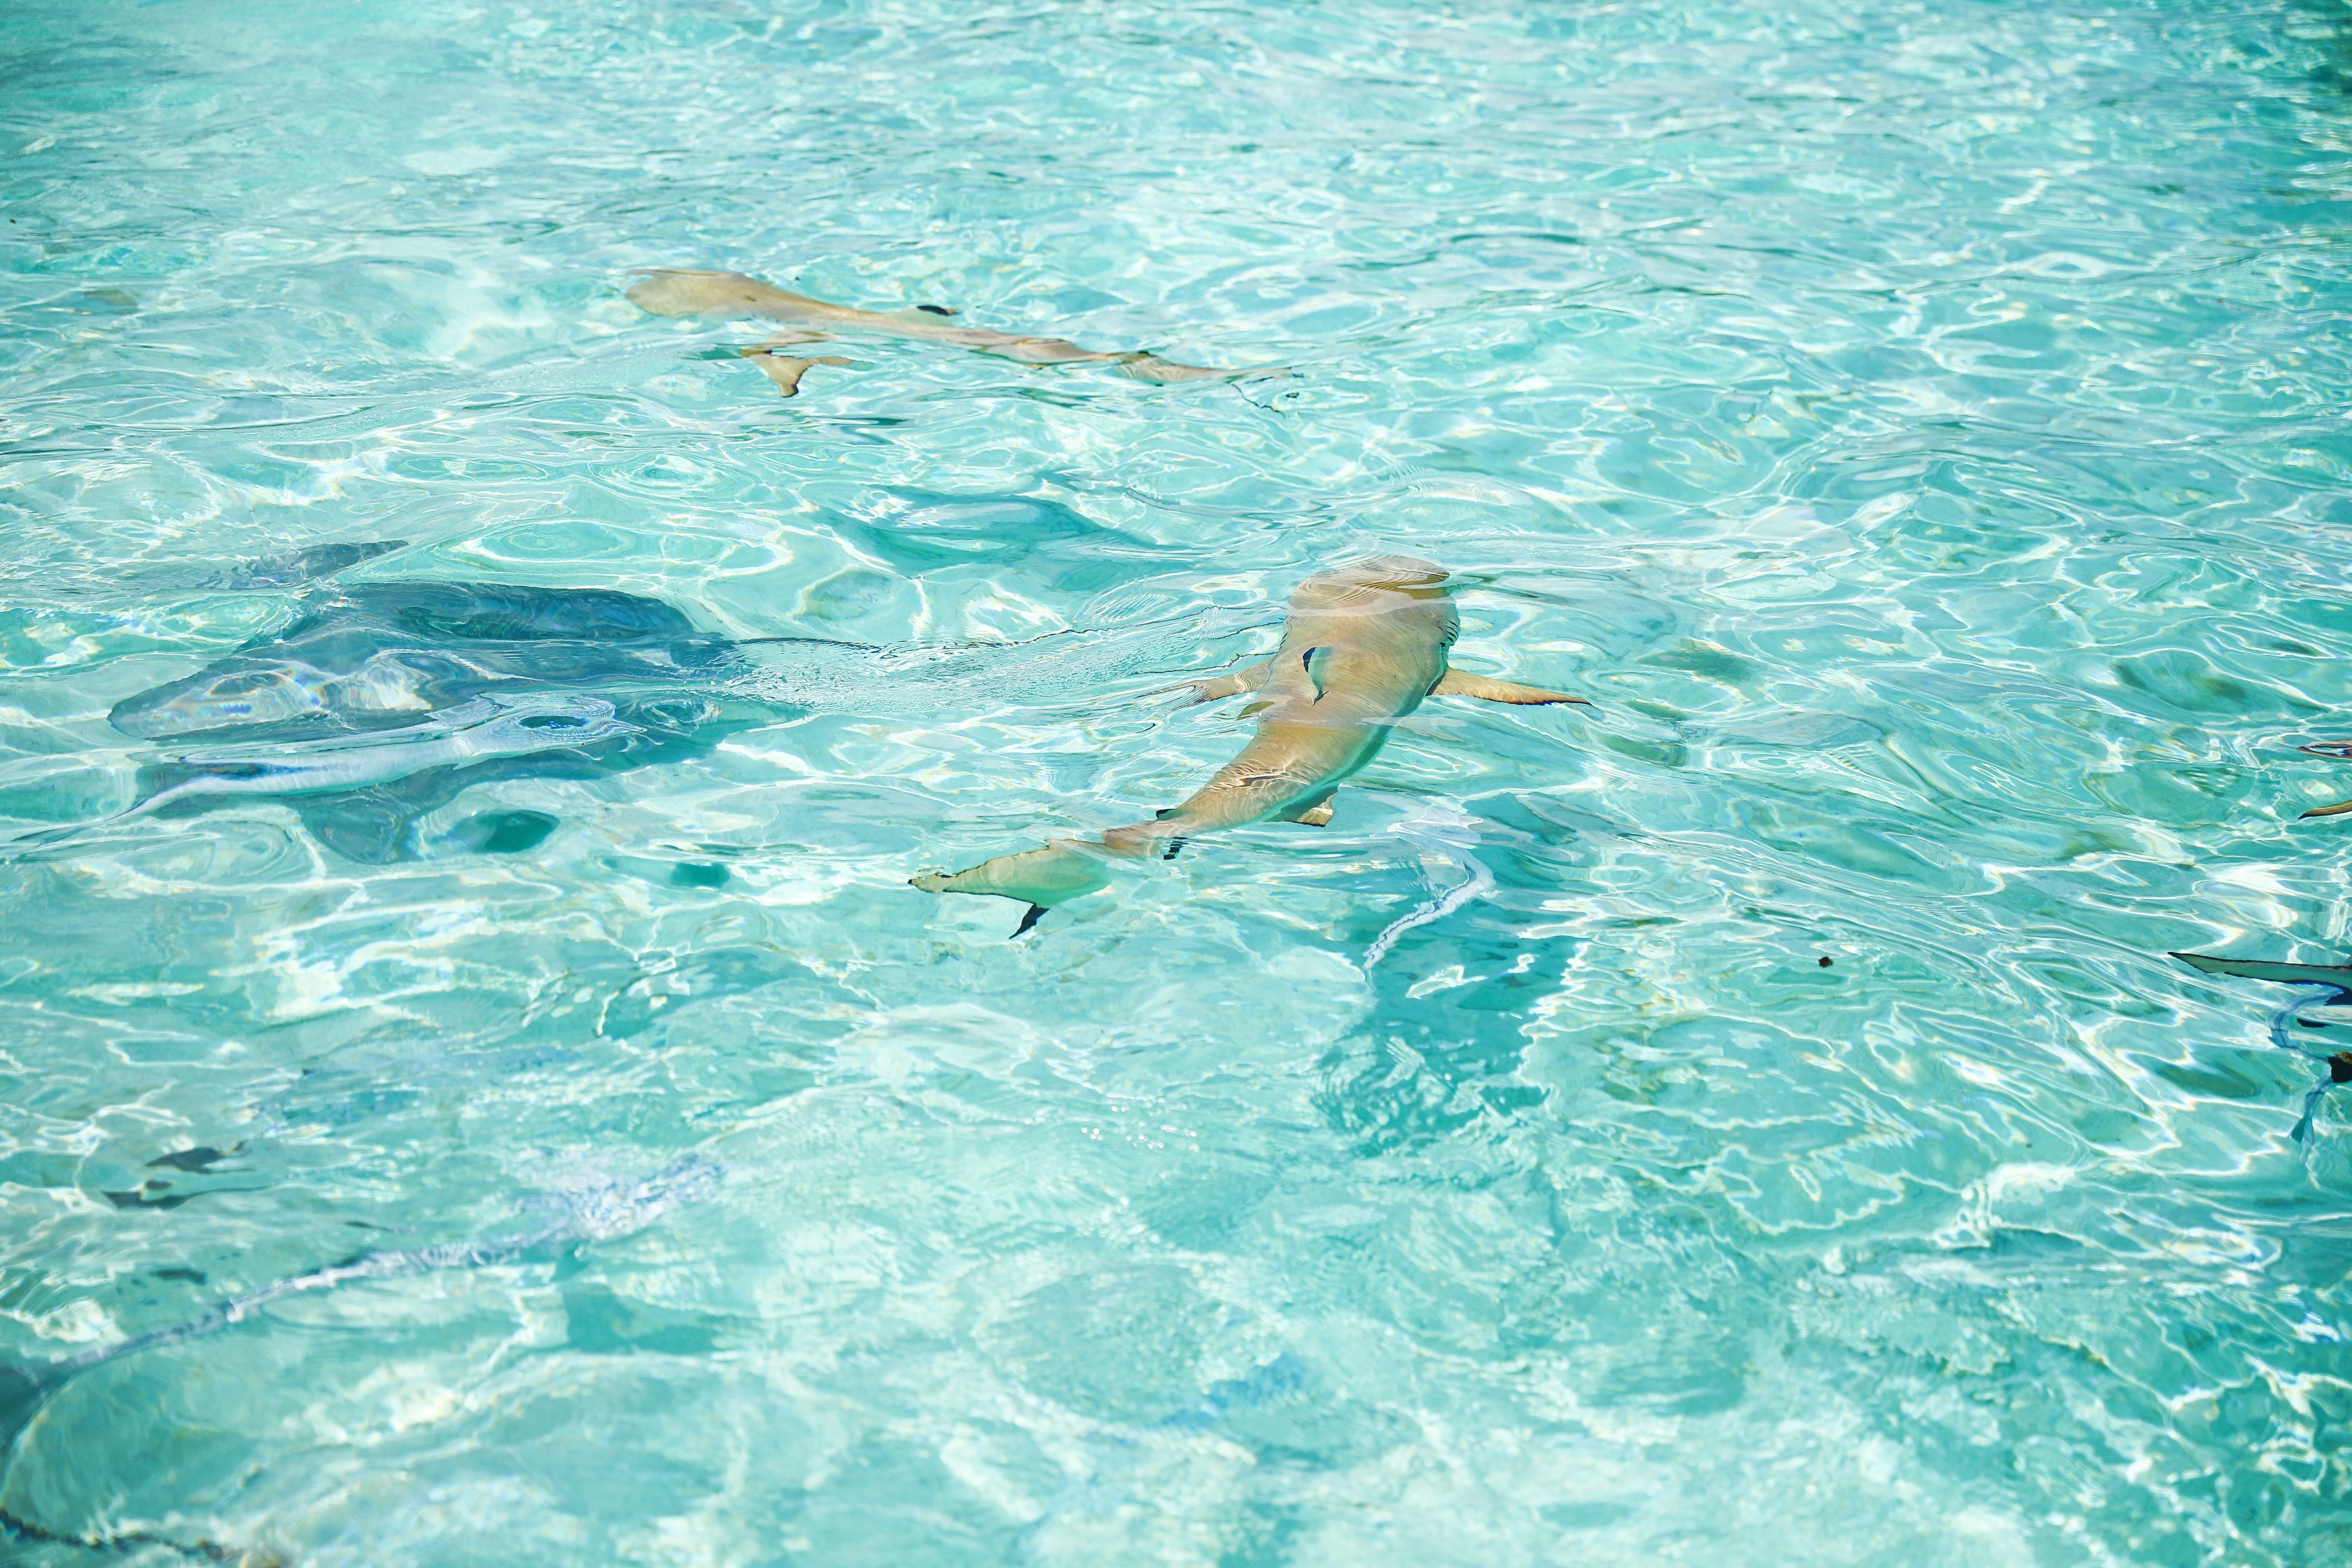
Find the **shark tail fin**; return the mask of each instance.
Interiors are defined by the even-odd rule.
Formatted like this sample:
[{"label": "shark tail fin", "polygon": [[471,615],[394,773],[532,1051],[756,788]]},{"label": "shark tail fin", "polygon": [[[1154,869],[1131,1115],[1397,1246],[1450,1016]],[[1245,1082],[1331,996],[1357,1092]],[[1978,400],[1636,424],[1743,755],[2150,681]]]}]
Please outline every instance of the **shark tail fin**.
[{"label": "shark tail fin", "polygon": [[1039,909],[1048,909],[1108,887],[1110,879],[1097,858],[1073,846],[1057,843],[1043,848],[1003,856],[955,873],[927,872],[913,879],[911,884],[928,892],[990,895],[1011,899]]}]

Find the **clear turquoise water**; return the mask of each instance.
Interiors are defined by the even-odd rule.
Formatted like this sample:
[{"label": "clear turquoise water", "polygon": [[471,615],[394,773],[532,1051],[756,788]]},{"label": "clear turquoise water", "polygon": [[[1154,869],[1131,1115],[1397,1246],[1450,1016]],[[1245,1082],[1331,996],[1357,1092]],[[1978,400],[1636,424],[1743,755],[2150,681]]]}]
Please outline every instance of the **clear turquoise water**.
[{"label": "clear turquoise water", "polygon": [[[2346,827],[2293,819],[2352,780],[2294,744],[2332,735],[2352,633],[2345,396],[2352,385],[2352,17],[2302,3],[1151,5],[18,4],[0,33],[0,832],[78,821],[123,805],[138,755],[106,710],[291,618],[294,595],[215,587],[226,564],[328,542],[412,541],[347,575],[621,588],[676,604],[713,633],[946,643],[1085,631],[953,680],[845,681],[695,756],[593,779],[498,781],[439,812],[422,859],[366,866],[325,851],[283,804],[145,821],[0,868],[0,1361],[39,1368],[189,1325],[63,1381],[16,1440],[0,1509],[161,1564],[200,1541],[306,1564],[2313,1564],[2352,1559],[2352,1164],[2342,1099],[2292,1136],[2321,1068],[2281,988],[2189,974],[2167,949],[2330,963],[2345,953]],[[1433,704],[1342,796],[1336,823],[1207,839],[1010,944],[1011,905],[917,894],[905,879],[1169,805],[1236,747],[1239,720],[1139,698],[1158,672],[1238,658],[1310,569],[1381,549],[1464,572],[1465,664],[1593,696],[1595,715]],[[618,288],[641,265],[737,267],[824,297],[1293,374],[1187,387],[864,340],[788,404],[728,350],[752,330],[641,316]],[[561,820],[528,854],[470,854],[443,830],[493,806]],[[380,1261],[211,1322],[205,1309],[360,1254]],[[68,1541],[17,1538],[7,1562],[97,1562]]]}]

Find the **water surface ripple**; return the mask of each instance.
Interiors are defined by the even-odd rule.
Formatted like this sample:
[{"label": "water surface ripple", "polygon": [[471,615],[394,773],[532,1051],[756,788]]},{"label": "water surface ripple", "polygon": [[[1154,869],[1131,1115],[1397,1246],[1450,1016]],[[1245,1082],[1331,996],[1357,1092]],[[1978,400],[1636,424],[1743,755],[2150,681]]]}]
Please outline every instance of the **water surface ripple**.
[{"label": "water surface ripple", "polygon": [[[2319,0],[945,5],[939,0],[320,4],[17,0],[0,45],[0,834],[119,811],[146,752],[107,712],[295,619],[309,592],[251,565],[324,545],[406,541],[337,579],[605,588],[676,605],[707,637],[822,638],[870,651],[736,672],[770,708],[646,767],[493,778],[431,809],[408,858],[365,865],[326,848],[283,801],[145,817],[0,866],[0,1498],[25,1564],[269,1551],[306,1568],[808,1563],[2305,1565],[2352,1559],[2352,1098],[2305,1102],[2337,1036],[2289,1020],[2292,990],[2188,973],[2168,949],[2331,963],[2346,954],[2347,827],[2295,814],[2352,795],[2352,773],[2294,745],[2337,737],[2351,629],[2352,18]],[[1370,552],[1414,552],[1460,572],[1464,666],[1594,698],[1591,713],[1433,703],[1340,797],[1336,821],[1206,838],[1011,943],[1011,904],[918,894],[906,879],[1171,805],[1237,748],[1245,721],[1143,693],[1260,647],[1307,573]],[[824,299],[1277,374],[1170,387],[886,339],[845,341],[790,402],[733,353],[758,328],[644,315],[621,296],[630,268],[736,268]]]}]

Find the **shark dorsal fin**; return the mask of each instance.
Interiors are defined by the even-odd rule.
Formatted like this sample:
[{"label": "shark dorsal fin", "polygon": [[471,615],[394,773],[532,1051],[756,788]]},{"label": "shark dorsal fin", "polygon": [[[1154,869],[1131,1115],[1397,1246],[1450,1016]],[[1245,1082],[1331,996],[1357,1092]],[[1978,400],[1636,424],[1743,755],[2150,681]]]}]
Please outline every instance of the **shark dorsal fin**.
[{"label": "shark dorsal fin", "polygon": [[1316,701],[1319,701],[1329,688],[1328,672],[1335,655],[1335,649],[1320,646],[1306,649],[1301,658],[1302,667],[1314,689]]}]

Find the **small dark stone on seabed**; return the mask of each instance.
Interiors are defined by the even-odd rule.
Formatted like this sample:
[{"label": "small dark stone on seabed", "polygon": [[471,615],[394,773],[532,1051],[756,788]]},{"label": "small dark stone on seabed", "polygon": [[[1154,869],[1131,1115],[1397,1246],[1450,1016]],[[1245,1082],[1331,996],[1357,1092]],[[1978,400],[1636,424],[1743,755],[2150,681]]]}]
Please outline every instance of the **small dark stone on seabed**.
[{"label": "small dark stone on seabed", "polygon": [[2352,1080],[2352,1051],[2336,1053],[2328,1058],[2331,1083],[2338,1084]]},{"label": "small dark stone on seabed", "polygon": [[1825,955],[1818,958],[1818,966],[1824,968],[1832,967],[1832,959]]}]

